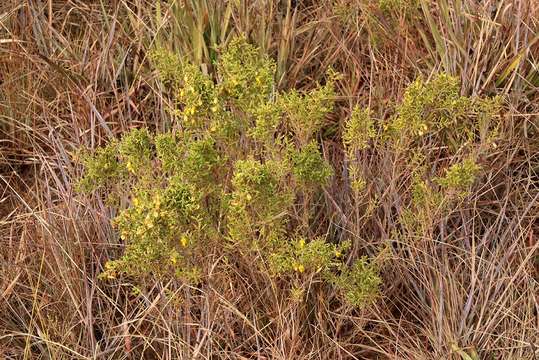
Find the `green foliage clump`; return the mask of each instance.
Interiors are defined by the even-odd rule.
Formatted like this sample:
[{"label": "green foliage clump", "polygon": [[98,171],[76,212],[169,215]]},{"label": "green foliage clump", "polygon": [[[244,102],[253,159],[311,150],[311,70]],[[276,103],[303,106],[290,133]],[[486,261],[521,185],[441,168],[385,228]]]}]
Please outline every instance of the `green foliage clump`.
[{"label": "green foliage clump", "polygon": [[387,132],[386,136],[395,140],[405,147],[412,142],[428,137],[434,137],[452,150],[456,150],[469,143],[478,140],[487,142],[492,140],[488,137],[496,134],[496,125],[493,120],[500,109],[501,101],[499,97],[492,98],[470,97],[460,95],[460,83],[457,78],[441,73],[429,81],[419,78],[407,87],[402,101],[397,107],[397,114],[390,123],[386,126]]},{"label": "green foliage clump", "polygon": [[185,156],[182,160],[182,172],[188,181],[194,183],[198,183],[202,186],[207,185],[211,186],[213,182],[218,176],[216,169],[223,164],[221,157],[221,155],[216,148],[215,140],[210,137],[201,139],[190,141],[186,147],[185,152]]},{"label": "green foliage clump", "polygon": [[349,303],[360,308],[367,305],[379,296],[379,288],[382,282],[377,266],[373,262],[369,262],[366,257],[361,257],[350,267],[343,267],[339,275],[335,276],[332,276],[332,280],[343,292]]},{"label": "green foliage clump", "polygon": [[282,112],[282,108],[276,102],[269,102],[259,106],[254,112],[255,122],[255,126],[249,130],[249,135],[256,141],[267,144],[271,144],[281,122]]},{"label": "green foliage clump", "polygon": [[[310,200],[331,178],[333,170],[322,155],[318,134],[324,126],[324,119],[333,107],[335,74],[329,72],[326,84],[304,93],[294,90],[280,94],[276,92],[274,83],[275,63],[240,37],[232,41],[217,63],[215,77],[208,74],[198,67],[163,50],[155,50],[150,57],[175,103],[170,112],[177,120],[172,131],[152,134],[146,129],[135,129],[124,135],[119,141],[100,149],[83,161],[86,172],[80,183],[86,190],[103,189],[113,196],[127,200],[127,205],[120,207],[113,223],[126,246],[122,256],[116,260],[108,262],[103,277],[108,278],[127,275],[137,278],[154,277],[195,282],[202,280],[205,272],[204,260],[212,250],[225,251],[227,256],[242,254],[253,259],[258,270],[271,269],[271,276],[290,279],[288,275],[304,272],[326,278],[328,274],[342,268],[347,244],[334,245],[318,234],[300,235],[309,226],[310,216],[315,205]],[[299,197],[304,211],[300,224],[295,213]],[[338,282],[352,292],[355,285]]]},{"label": "green foliage clump", "polygon": [[420,207],[425,210],[428,210],[440,205],[441,201],[440,194],[433,189],[427,182],[417,175],[416,175],[412,182],[412,202],[416,207]]},{"label": "green foliage clump", "polygon": [[305,186],[314,185],[326,185],[329,179],[333,175],[333,171],[331,167],[323,158],[318,149],[318,143],[312,141],[298,151],[294,151],[292,155],[293,171],[294,175],[300,184]]},{"label": "green foliage clump", "polygon": [[307,243],[303,237],[295,241],[288,242],[285,247],[278,248],[270,256],[270,265],[273,271],[277,274],[289,274],[293,272],[304,273],[320,273],[324,274],[336,267],[343,265],[340,259],[350,245],[349,241],[338,245],[328,243],[322,238],[317,238]]},{"label": "green foliage clump", "polygon": [[85,169],[85,176],[78,182],[77,187],[79,191],[91,191],[92,189],[104,186],[112,181],[121,177],[126,170],[125,167],[118,163],[118,158],[119,154],[118,150],[118,146],[116,142],[112,142],[106,146],[97,149],[94,154],[89,154],[88,152],[82,151],[80,156],[80,160]]},{"label": "green foliage clump", "polygon": [[181,116],[186,127],[196,128],[203,125],[198,120],[218,111],[219,109],[218,97],[214,82],[197,66],[179,58],[174,54],[163,49],[156,49],[150,53],[150,58],[158,67],[160,78],[164,84],[168,86],[172,89],[177,108],[171,109],[174,114]]},{"label": "green foliage clump", "polygon": [[[464,201],[468,190],[480,173],[481,167],[473,159],[480,158],[484,151],[494,146],[498,131],[499,124],[497,120],[501,105],[501,98],[495,97],[464,96],[460,94],[460,83],[457,78],[441,73],[426,81],[420,78],[411,83],[405,90],[402,101],[395,106],[395,114],[384,123],[382,119],[380,129],[376,129],[370,111],[354,108],[352,115],[345,123],[342,139],[345,152],[349,183],[352,191],[353,201],[367,201],[366,206],[370,207],[374,200],[365,197],[370,174],[366,170],[373,172],[372,168],[366,169],[362,161],[365,156],[384,156],[395,172],[403,174],[397,181],[399,189],[406,189],[405,204],[399,212],[399,221],[404,232],[403,236],[409,238],[420,238],[424,236],[443,215],[451,211],[457,201]],[[468,159],[463,161],[453,161],[440,170],[440,155],[447,159]]]},{"label": "green foliage clump", "polygon": [[230,97],[236,106],[251,114],[257,111],[261,105],[268,103],[274,88],[274,75],[276,67],[275,63],[269,58],[265,56],[261,57],[258,49],[247,43],[244,38],[238,37],[231,42],[226,52],[222,56],[219,63],[219,73],[221,77],[221,83],[219,84],[220,94],[225,97]]},{"label": "green foliage clump", "polygon": [[288,124],[302,146],[308,143],[312,138],[322,127],[326,115],[333,110],[335,93],[334,84],[338,77],[334,72],[329,71],[327,83],[323,86],[314,89],[306,94],[302,94],[295,90],[292,90],[283,96],[280,103],[288,119]]},{"label": "green foliage clump", "polygon": [[229,237],[236,243],[245,243],[245,240],[250,241],[252,246],[259,247],[266,249],[273,246],[279,246],[284,242],[282,238],[283,227],[286,221],[285,215],[292,204],[293,194],[286,190],[283,182],[285,175],[288,171],[283,163],[275,161],[269,161],[262,163],[253,159],[239,160],[235,163],[229,207],[228,226]]},{"label": "green foliage clump", "polygon": [[366,188],[366,181],[362,175],[356,159],[359,151],[364,150],[369,147],[370,142],[375,139],[377,135],[373,120],[369,109],[363,109],[356,105],[352,111],[350,118],[345,121],[342,139],[345,152],[348,158],[348,172],[350,180],[350,185],[355,195],[359,194]]},{"label": "green foliage clump", "polygon": [[149,168],[152,154],[150,135],[147,129],[134,129],[128,133],[123,138],[119,145],[119,153],[123,163],[125,163],[127,170],[133,173],[139,174]]},{"label": "green foliage clump", "polygon": [[426,82],[419,78],[410,85],[406,89],[402,103],[398,106],[397,111],[398,115],[390,125],[389,129],[393,136],[399,136],[417,138],[425,135],[432,131],[438,130],[454,124],[469,111],[471,104],[471,99],[460,95],[460,84],[457,78],[442,73],[430,81]]},{"label": "green foliage clump", "polygon": [[155,138],[156,156],[160,163],[164,172],[174,173],[180,170],[182,162],[181,161],[181,156],[184,150],[183,147],[176,134],[170,133],[164,133],[162,134],[157,134]]},{"label": "green foliage clump", "polygon": [[164,49],[160,48],[158,49],[154,49],[149,55],[151,62],[159,64],[159,70],[158,74],[161,81],[166,85],[173,89],[177,88],[181,82],[183,77],[183,64],[180,58],[173,53]]},{"label": "green foliage clump", "polygon": [[349,173],[349,177],[351,181],[350,184],[353,191],[355,195],[362,193],[365,189],[367,185],[365,178],[362,175],[359,168],[358,167],[355,163],[350,163],[348,167]]},{"label": "green foliage clump", "polygon": [[343,134],[343,143],[348,155],[353,156],[358,150],[362,150],[368,147],[370,140],[376,137],[376,132],[374,127],[374,123],[369,110],[367,109],[362,109],[357,106],[353,110],[351,116],[345,123],[345,130]]},{"label": "green foliage clump", "polygon": [[464,190],[471,186],[475,180],[477,174],[481,168],[478,164],[477,164],[471,159],[467,159],[462,162],[454,164],[446,170],[446,174],[442,177],[435,179],[444,188],[460,190]]}]

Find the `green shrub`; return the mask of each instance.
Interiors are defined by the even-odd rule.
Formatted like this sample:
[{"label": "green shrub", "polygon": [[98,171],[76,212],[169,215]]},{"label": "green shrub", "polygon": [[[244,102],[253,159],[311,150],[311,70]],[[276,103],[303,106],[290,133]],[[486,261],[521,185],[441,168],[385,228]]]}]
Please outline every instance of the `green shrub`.
[{"label": "green shrub", "polygon": [[424,136],[431,132],[442,129],[454,124],[468,112],[471,105],[471,99],[460,95],[460,86],[459,81],[455,78],[442,73],[430,81],[426,82],[420,78],[408,86],[405,92],[402,102],[397,109],[397,115],[390,125],[389,129],[393,136],[399,137],[407,137],[416,138]]},{"label": "green shrub", "polygon": [[[123,256],[107,264],[103,278],[117,277],[123,274],[138,278],[154,277],[197,282],[202,280],[205,273],[203,258],[215,249],[233,254],[240,253],[252,258],[258,270],[270,269],[270,276],[286,279],[292,276],[318,276],[321,280],[337,270],[344,274],[348,274],[343,262],[348,243],[337,245],[329,243],[323,236],[303,234],[309,221],[309,215],[299,225],[293,214],[299,194],[307,216],[315,205],[306,194],[313,195],[330,182],[334,171],[321,152],[317,136],[324,126],[324,119],[333,107],[335,74],[329,72],[327,83],[304,94],[295,90],[280,94],[275,92],[274,76],[275,64],[269,57],[260,55],[258,50],[240,38],[231,42],[217,64],[218,73],[214,79],[197,67],[163,50],[156,50],[150,57],[174,100],[175,107],[169,111],[176,120],[171,131],[153,135],[146,129],[136,129],[124,134],[119,141],[97,151],[83,162],[86,172],[80,183],[83,191],[104,190],[110,194],[128,200],[128,205],[121,208],[113,222],[126,245]],[[361,269],[356,267],[350,270],[350,285],[344,280],[331,283],[350,292],[365,285],[351,276]],[[356,296],[353,304],[360,305],[360,298]],[[378,276],[371,272],[367,278]]]},{"label": "green shrub", "polygon": [[[354,195],[362,194],[370,179],[363,173],[362,154],[371,153],[395,167],[391,171],[395,174],[402,174],[397,181],[404,200],[399,220],[405,232],[403,236],[408,238],[422,237],[442,215],[450,213],[456,202],[464,200],[474,182],[480,174],[481,166],[474,160],[486,155],[486,151],[493,148],[498,133],[501,98],[495,97],[464,96],[460,94],[460,82],[454,77],[442,73],[434,76],[429,82],[419,78],[406,87],[402,101],[395,106],[395,114],[387,120],[375,120],[369,110],[355,107],[350,118],[345,122],[342,139],[347,161],[349,184]],[[355,199],[362,201],[365,199],[356,196]]]},{"label": "green shrub", "polygon": [[402,102],[397,106],[395,117],[386,125],[386,137],[398,142],[406,149],[412,144],[426,138],[435,138],[441,145],[448,146],[451,151],[455,151],[465,146],[469,147],[476,141],[488,142],[497,134],[495,116],[500,111],[501,99],[497,97],[471,97],[460,95],[460,83],[457,78],[442,73],[435,76],[429,82],[419,78],[406,88]]}]

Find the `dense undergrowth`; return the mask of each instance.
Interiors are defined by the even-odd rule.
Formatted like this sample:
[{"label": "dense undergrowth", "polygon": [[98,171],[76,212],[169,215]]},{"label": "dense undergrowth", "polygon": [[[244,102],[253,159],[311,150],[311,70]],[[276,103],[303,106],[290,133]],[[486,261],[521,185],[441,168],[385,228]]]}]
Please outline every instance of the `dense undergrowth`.
[{"label": "dense undergrowth", "polygon": [[14,1],[0,5],[0,216],[0,358],[189,359],[533,359],[539,355],[537,203],[539,196],[537,121],[538,105],[539,8],[533,1],[371,0],[297,1],[121,1],[111,2],[50,1],[41,3]]}]

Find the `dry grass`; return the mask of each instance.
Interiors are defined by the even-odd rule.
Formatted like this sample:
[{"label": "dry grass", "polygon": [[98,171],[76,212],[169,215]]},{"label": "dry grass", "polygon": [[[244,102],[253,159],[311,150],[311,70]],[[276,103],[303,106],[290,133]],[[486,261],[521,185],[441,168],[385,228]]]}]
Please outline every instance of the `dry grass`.
[{"label": "dry grass", "polygon": [[[539,108],[539,7],[534,0],[460,0],[420,1],[417,10],[409,14],[381,12],[375,0],[295,1],[168,1],[126,0],[107,1],[5,0],[0,10],[0,358],[190,359],[534,359],[539,357],[539,231],[537,219],[539,208],[539,144],[537,131]],[[106,283],[97,279],[106,260],[118,256],[122,247],[109,223],[113,211],[98,200],[73,193],[73,181],[81,174],[71,157],[79,146],[95,147],[133,127],[165,128],[169,119],[163,90],[146,63],[146,51],[157,42],[184,53],[210,70],[217,48],[237,33],[244,33],[277,60],[280,87],[312,87],[330,65],[345,75],[339,84],[339,104],[325,135],[325,151],[337,171],[336,181],[325,193],[319,218],[332,236],[354,238],[354,253],[373,254],[381,245],[390,244],[384,260],[382,298],[370,308],[360,311],[340,305],[331,292],[307,303],[292,301],[275,281],[251,272],[250,260],[237,256],[226,272],[220,270],[200,289],[172,283],[149,283],[136,295],[125,282]],[[394,154],[374,151],[362,154],[368,182],[368,196],[379,199],[377,208],[366,217],[364,209],[354,208],[342,180],[343,156],[339,143],[340,121],[355,103],[370,107],[377,119],[387,118],[405,86],[419,74],[427,76],[442,71],[460,76],[465,94],[501,94],[507,97],[498,151],[482,161],[487,169],[472,194],[417,238],[394,238],[399,226],[394,217],[402,211],[410,171]],[[220,259],[218,253],[207,256],[207,268],[211,270]]]}]

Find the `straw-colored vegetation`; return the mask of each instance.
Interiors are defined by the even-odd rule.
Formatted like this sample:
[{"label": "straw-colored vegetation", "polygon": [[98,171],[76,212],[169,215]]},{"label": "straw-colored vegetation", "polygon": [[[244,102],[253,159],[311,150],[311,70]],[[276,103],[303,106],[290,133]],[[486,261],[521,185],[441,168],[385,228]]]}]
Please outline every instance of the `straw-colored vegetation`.
[{"label": "straw-colored vegetation", "polygon": [[0,7],[0,358],[17,359],[534,359],[539,358],[539,135],[539,6],[534,0],[308,0],[205,0],[27,1],[5,0]]}]

